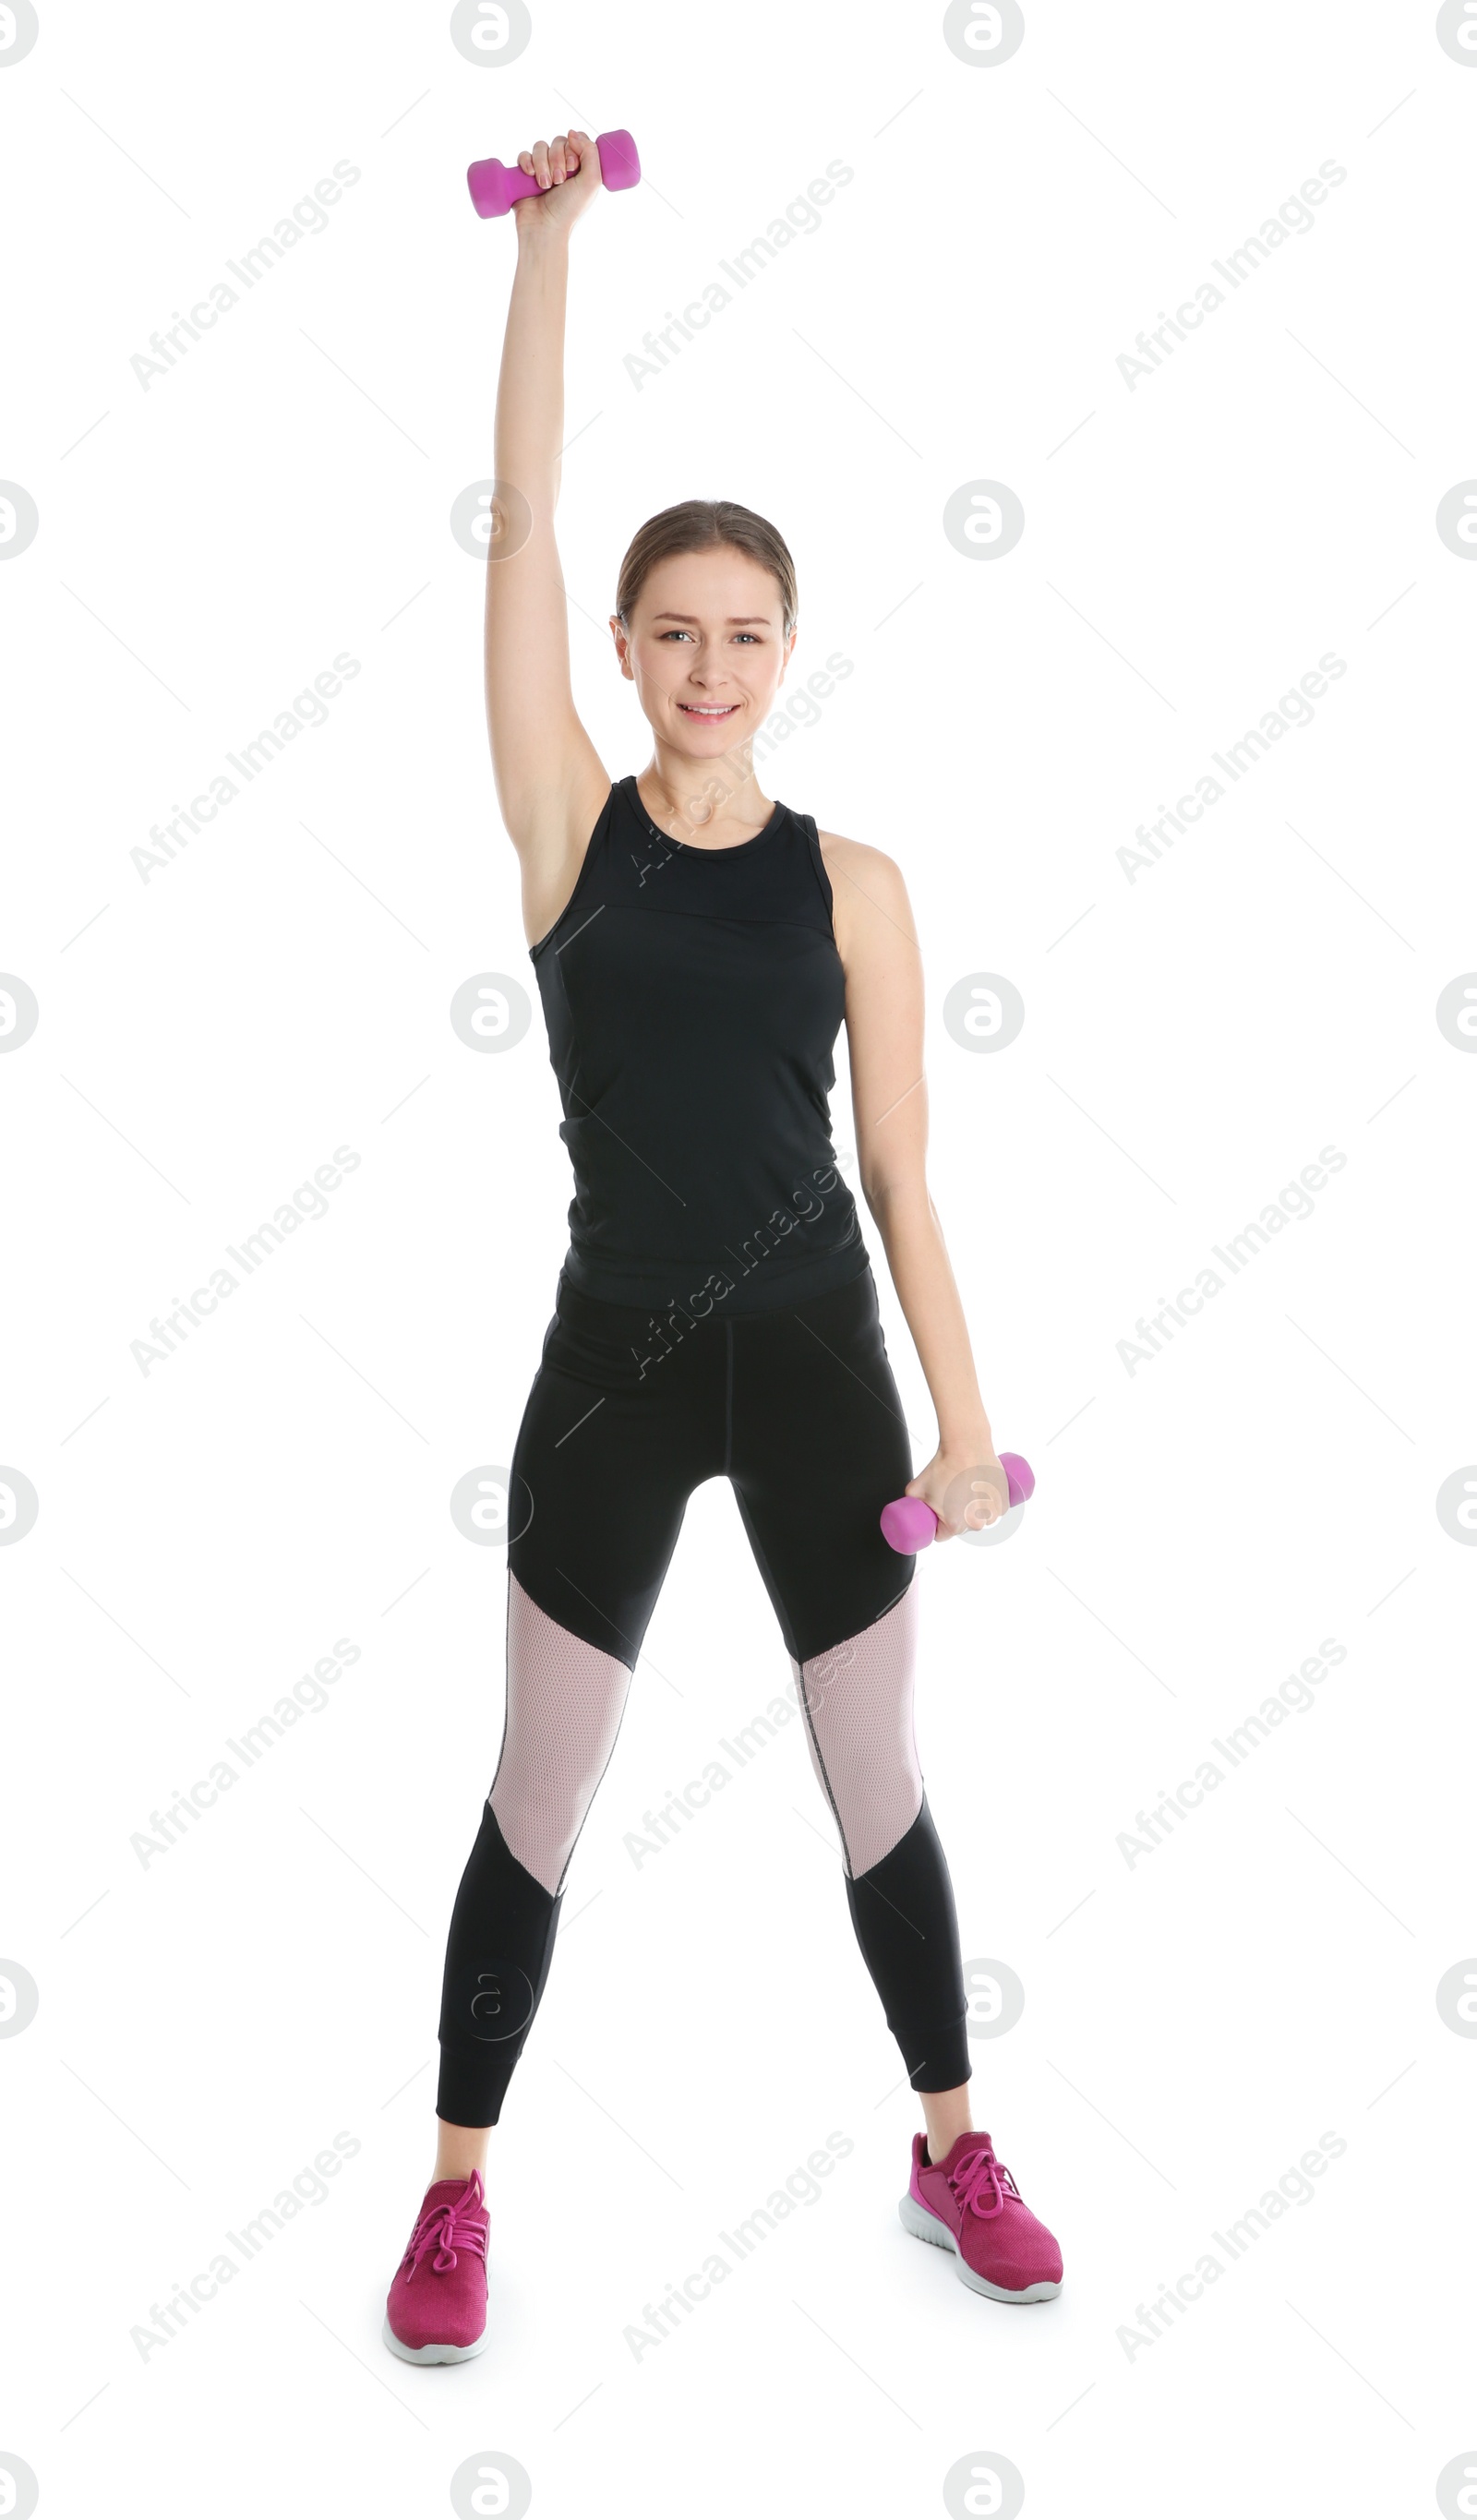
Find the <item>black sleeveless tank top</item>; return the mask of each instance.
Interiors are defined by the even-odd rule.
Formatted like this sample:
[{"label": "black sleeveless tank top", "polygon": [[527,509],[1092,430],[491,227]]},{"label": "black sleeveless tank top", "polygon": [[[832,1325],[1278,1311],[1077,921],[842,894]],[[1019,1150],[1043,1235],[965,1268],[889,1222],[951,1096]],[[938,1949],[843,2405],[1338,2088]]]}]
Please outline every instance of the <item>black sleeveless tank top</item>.
[{"label": "black sleeveless tank top", "polygon": [[563,1277],[584,1294],[620,1305],[749,1313],[805,1300],[860,1277],[870,1265],[853,1197],[835,1166],[828,1098],[835,1083],[832,1052],[844,1012],[844,974],[833,937],[830,891],[814,820],[778,803],[766,828],[747,841],[711,851],[664,836],[647,814],[633,775],[614,783],[595,828],[573,894],[552,929],[532,949],[575,1182]]}]

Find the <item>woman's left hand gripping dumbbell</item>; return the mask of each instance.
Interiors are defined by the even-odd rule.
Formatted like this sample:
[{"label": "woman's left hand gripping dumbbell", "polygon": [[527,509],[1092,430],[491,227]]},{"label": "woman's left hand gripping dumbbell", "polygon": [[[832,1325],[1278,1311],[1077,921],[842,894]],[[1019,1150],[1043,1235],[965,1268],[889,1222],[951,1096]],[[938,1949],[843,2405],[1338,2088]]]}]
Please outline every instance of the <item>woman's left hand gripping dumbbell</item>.
[{"label": "woman's left hand gripping dumbbell", "polygon": [[908,1485],[902,1497],[889,1503],[881,1512],[881,1529],[890,1546],[902,1553],[913,1553],[934,1542],[990,1528],[1033,1493],[1035,1482],[1029,1463],[1013,1452],[997,1456],[990,1444],[980,1444],[969,1454],[958,1447],[941,1447],[929,1463]]},{"label": "woman's left hand gripping dumbbell", "polygon": [[990,1527],[1003,1517],[1008,1507],[1008,1478],[991,1443],[966,1450],[941,1446],[933,1458],[908,1485],[904,1494],[925,1500],[939,1520],[935,1540],[940,1543],[962,1532]]}]

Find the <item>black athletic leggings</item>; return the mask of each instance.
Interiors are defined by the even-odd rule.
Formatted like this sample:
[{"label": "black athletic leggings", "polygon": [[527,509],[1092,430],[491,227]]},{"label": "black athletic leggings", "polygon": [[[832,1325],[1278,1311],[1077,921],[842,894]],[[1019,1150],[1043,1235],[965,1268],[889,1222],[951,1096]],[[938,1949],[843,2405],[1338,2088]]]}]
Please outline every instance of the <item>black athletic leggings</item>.
[{"label": "black athletic leggings", "polygon": [[712,1477],[728,1476],[792,1663],[810,1756],[837,1824],[853,1927],[915,2090],[948,2090],[967,2081],[966,2003],[951,1880],[924,1795],[914,1735],[915,1561],[890,1550],[879,1529],[880,1508],[914,1474],[870,1265],[858,1279],[792,1308],[729,1317],[653,1316],[582,1295],[562,1276],[511,1464],[506,1726],[496,1772],[455,1903],[444,1967],[437,2115],[471,2128],[494,2124],[544,1989],[571,1853],[615,1740],[632,1676],[693,1489]]}]

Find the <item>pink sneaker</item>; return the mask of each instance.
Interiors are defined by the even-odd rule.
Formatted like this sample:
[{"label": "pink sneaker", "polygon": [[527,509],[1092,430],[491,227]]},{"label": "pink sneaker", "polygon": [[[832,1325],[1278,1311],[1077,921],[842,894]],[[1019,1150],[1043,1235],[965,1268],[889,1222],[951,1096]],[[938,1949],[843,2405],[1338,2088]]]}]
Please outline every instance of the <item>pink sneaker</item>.
[{"label": "pink sneaker", "polygon": [[469,2178],[435,2181],[427,2189],[409,2243],[388,2292],[382,2337],[387,2347],[401,2359],[418,2363],[452,2362],[470,2359],[486,2348],[488,2217],[480,2175],[474,2169]]},{"label": "pink sneaker", "polygon": [[1025,2207],[1011,2174],[997,2161],[989,2134],[962,2133],[938,2164],[927,2163],[925,2134],[913,2137],[911,2184],[898,2209],[905,2228],[918,2238],[954,2251],[961,2281],[999,2302],[1030,2303],[1054,2298],[1061,2289],[1062,2258],[1053,2234]]}]

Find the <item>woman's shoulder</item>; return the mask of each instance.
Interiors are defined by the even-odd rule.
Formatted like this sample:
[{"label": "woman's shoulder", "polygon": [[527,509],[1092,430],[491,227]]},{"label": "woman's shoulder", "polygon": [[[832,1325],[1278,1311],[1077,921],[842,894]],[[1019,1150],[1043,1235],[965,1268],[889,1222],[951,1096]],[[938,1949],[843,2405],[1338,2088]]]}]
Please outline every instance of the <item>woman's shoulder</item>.
[{"label": "woman's shoulder", "polygon": [[886,889],[903,890],[904,881],[901,869],[896,860],[880,848],[818,827],[818,838],[827,872],[834,885],[838,877],[853,882],[870,881]]},{"label": "woman's shoulder", "polygon": [[843,863],[850,857],[875,862],[885,860],[886,853],[871,844],[864,842],[818,825],[819,835],[824,849],[836,852]]},{"label": "woman's shoulder", "polygon": [[817,830],[823,864],[831,888],[833,935],[844,966],[878,923],[911,937],[914,933],[913,914],[901,869],[894,858],[880,848],[824,829]]}]

